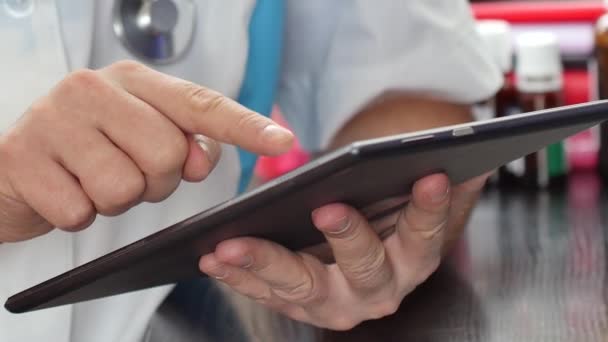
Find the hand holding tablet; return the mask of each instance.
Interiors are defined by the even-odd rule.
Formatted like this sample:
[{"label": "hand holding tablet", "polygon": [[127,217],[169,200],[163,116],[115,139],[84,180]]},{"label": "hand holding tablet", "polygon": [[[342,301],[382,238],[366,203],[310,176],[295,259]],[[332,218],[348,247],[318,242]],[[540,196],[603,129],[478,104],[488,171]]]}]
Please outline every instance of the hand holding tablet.
[{"label": "hand holding tablet", "polygon": [[11,297],[4,306],[12,312],[22,312],[83,301],[175,282],[200,275],[198,264],[199,258],[214,251],[219,242],[238,237],[252,237],[270,240],[296,252],[326,240],[314,226],[310,215],[313,210],[331,203],[344,203],[354,208],[362,208],[385,198],[400,195],[408,191],[417,179],[436,173],[445,173],[453,184],[459,184],[608,119],[608,102],[599,101],[592,103],[518,115],[497,119],[357,142],[331,153],[261,187],[174,225],[141,240]]}]

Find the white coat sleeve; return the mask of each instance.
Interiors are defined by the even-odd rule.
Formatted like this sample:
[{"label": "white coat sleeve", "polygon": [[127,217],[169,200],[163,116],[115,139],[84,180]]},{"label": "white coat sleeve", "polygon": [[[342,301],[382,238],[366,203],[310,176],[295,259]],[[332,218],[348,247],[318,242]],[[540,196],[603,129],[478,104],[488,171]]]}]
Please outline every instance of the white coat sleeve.
[{"label": "white coat sleeve", "polygon": [[288,0],[283,65],[278,101],[285,116],[307,149],[317,151],[326,147],[336,132],[357,112],[376,97],[387,91],[393,90],[419,93],[459,103],[470,104],[490,97],[501,86],[502,76],[482,47],[468,3],[464,0]]}]

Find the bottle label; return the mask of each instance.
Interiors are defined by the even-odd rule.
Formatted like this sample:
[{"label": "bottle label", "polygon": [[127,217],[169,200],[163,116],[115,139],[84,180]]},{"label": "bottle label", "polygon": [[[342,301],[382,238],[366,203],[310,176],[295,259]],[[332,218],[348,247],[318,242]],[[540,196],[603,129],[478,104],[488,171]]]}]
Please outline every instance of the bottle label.
[{"label": "bottle label", "polygon": [[496,116],[495,103],[495,99],[490,100],[475,104],[472,108],[472,112],[473,116],[476,121],[482,121],[491,119]]},{"label": "bottle label", "polygon": [[568,170],[565,152],[564,143],[560,141],[560,143],[553,144],[547,147],[546,151],[547,153],[547,169],[549,178],[554,178],[563,176],[567,174]]},{"label": "bottle label", "polygon": [[[510,162],[506,166],[506,170],[514,176],[520,178],[524,176],[525,172],[525,158],[519,158],[515,160]],[[513,115],[521,113],[521,109],[517,106],[509,106],[506,111],[506,115]]]},{"label": "bottle label", "polygon": [[536,157],[537,165],[537,183],[536,185],[543,188],[548,186],[550,178],[549,175],[549,155],[546,148],[537,152],[537,159]]},{"label": "bottle label", "polygon": [[524,158],[519,158],[515,160],[510,162],[506,165],[506,167],[507,171],[513,175],[519,178],[524,176],[525,168],[525,163]]}]

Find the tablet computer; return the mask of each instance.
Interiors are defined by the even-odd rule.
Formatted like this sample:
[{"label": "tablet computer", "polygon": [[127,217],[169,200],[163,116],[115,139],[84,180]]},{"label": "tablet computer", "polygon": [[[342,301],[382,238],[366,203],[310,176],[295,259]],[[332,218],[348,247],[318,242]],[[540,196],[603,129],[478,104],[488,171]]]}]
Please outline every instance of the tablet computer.
[{"label": "tablet computer", "polygon": [[328,203],[341,202],[360,208],[391,196],[405,195],[416,180],[433,173],[445,172],[453,183],[459,183],[498,167],[602,122],[608,118],[608,100],[510,116],[508,117],[356,142],[332,152],[256,189],[216,206],[140,240],[10,297],[4,305],[10,312],[19,313],[89,300],[177,282],[202,275],[198,268],[199,257],[213,251],[220,241],[241,236],[251,236],[272,240],[294,251],[322,242],[324,237],[312,225],[311,211]]}]

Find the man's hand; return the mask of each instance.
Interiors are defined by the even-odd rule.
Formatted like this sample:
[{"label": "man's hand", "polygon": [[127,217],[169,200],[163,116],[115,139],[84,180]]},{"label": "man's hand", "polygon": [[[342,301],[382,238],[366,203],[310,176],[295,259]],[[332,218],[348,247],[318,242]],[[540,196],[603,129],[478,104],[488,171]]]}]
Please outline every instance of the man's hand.
[{"label": "man's hand", "polygon": [[[445,175],[438,174],[424,178],[415,184],[409,204],[395,216],[381,219],[377,222],[368,222],[362,213],[342,204],[328,205],[313,212],[312,217],[317,228],[326,236],[336,263],[324,264],[315,256],[303,252],[294,253],[277,244],[253,238],[240,238],[224,242],[218,245],[214,253],[204,256],[200,262],[201,270],[228,285],[238,292],[293,319],[335,330],[347,330],[366,320],[380,318],[395,312],[403,298],[434,272],[440,262],[446,238],[462,226],[484,183],[486,176],[477,178],[450,190],[449,181]],[[382,241],[375,231],[392,226],[395,231]]]},{"label": "man's hand", "polygon": [[[296,254],[271,242],[249,238],[243,238],[226,241],[218,245],[214,253],[204,256],[199,265],[202,271],[220,280],[238,292],[293,319],[336,330],[349,329],[365,320],[379,318],[393,313],[406,295],[427,278],[436,268],[452,241],[459,236],[476,201],[487,176],[482,176],[450,189],[447,177],[439,174],[424,178],[415,184],[407,206],[393,215],[369,221],[365,217],[375,217],[374,213],[404,203],[407,198],[388,199],[359,212],[342,204],[332,204],[317,210],[311,214],[316,227],[325,234],[329,246],[319,245]],[[390,94],[366,108],[345,126],[334,138],[331,148],[356,140],[465,122],[472,119],[469,107],[416,96],[402,96],[398,94]]]},{"label": "man's hand", "polygon": [[0,242],[20,241],[46,233],[55,227],[69,231],[76,231],[91,225],[97,214],[112,216],[122,213],[141,202],[159,202],[169,196],[182,180],[201,181],[209,174],[220,158],[220,142],[238,145],[256,153],[274,155],[286,152],[291,146],[293,135],[269,120],[206,88],[155,71],[135,62],[120,62],[98,71],[83,70],[72,73],[55,87],[50,94],[34,103],[13,127],[0,138]]}]

